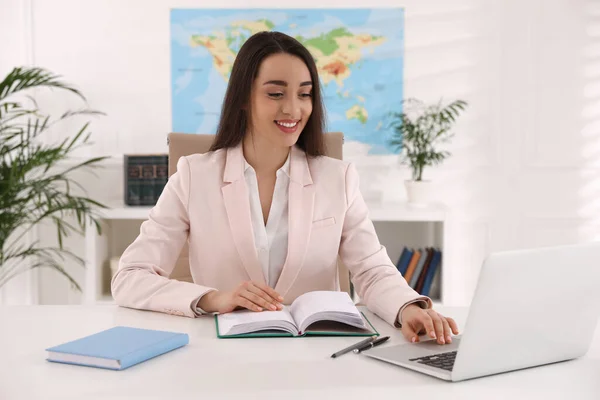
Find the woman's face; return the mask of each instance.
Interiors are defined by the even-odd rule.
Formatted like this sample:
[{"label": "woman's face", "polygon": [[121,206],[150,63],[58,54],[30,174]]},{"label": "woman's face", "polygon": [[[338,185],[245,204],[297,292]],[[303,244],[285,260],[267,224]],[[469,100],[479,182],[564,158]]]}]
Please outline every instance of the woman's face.
[{"label": "woman's face", "polygon": [[260,65],[257,77],[253,83],[251,94],[251,114],[250,125],[254,140],[275,147],[290,147],[296,143],[312,111],[312,82],[309,70],[301,59],[290,54],[280,53],[265,58]]}]

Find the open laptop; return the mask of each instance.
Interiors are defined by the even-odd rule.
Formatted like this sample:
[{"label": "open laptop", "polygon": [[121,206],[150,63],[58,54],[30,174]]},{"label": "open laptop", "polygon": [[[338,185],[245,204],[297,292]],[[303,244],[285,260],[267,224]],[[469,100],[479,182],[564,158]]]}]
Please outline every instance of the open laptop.
[{"label": "open laptop", "polygon": [[463,333],[454,337],[451,344],[439,345],[433,340],[374,348],[360,354],[450,381],[458,381],[572,359],[584,355],[589,349],[600,314],[600,242],[493,253],[484,260]]}]

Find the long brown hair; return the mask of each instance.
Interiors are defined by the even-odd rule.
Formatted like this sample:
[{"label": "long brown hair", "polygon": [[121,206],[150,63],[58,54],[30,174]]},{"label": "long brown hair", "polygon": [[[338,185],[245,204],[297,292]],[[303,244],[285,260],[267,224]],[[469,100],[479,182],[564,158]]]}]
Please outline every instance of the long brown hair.
[{"label": "long brown hair", "polygon": [[257,76],[260,64],[267,57],[273,54],[282,53],[291,54],[303,60],[309,70],[312,81],[312,97],[313,105],[312,112],[296,144],[300,148],[309,156],[319,156],[325,154],[325,147],[323,135],[325,123],[325,119],[320,86],[316,65],[310,52],[297,40],[283,33],[274,31],[265,31],[254,34],[243,44],[236,57],[232,69],[223,103],[215,139],[209,151],[237,146],[242,140],[248,128],[250,98],[252,85]]}]

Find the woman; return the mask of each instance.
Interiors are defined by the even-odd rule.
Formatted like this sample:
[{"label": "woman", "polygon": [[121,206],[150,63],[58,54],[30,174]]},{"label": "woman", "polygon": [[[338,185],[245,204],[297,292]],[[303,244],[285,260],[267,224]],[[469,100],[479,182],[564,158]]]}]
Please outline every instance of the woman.
[{"label": "woman", "polygon": [[[112,293],[118,305],[194,317],[204,313],[225,313],[241,308],[257,311],[281,309],[303,293],[316,290],[338,290],[337,261],[338,254],[349,270],[357,292],[368,308],[389,323],[400,328],[407,339],[416,342],[424,330],[440,344],[451,342],[451,335],[458,333],[456,323],[431,309],[431,300],[412,290],[391,261],[378,239],[359,189],[358,174],[353,164],[324,156],[324,114],[316,66],[310,53],[297,40],[278,32],[260,32],[249,38],[241,48],[233,65],[214,144],[208,153],[182,157],[147,221],[143,222],[139,237],[122,254],[119,269],[112,281]],[[185,241],[189,240],[190,271],[195,284],[168,279]]]}]

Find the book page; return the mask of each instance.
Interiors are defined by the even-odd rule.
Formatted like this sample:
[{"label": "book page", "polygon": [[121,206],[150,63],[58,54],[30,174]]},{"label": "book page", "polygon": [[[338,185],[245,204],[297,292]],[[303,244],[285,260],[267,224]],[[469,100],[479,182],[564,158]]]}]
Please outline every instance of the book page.
[{"label": "book page", "polygon": [[248,333],[266,330],[282,330],[296,335],[298,331],[287,307],[280,311],[266,311],[258,312],[247,310],[237,311],[218,315],[219,331],[220,335],[231,335]]},{"label": "book page", "polygon": [[364,328],[365,324],[362,316],[347,292],[325,291],[314,291],[303,294],[294,301],[290,307],[290,312],[301,333],[304,332],[307,326],[314,322],[322,320],[328,320],[340,322],[354,326],[358,328]]}]

